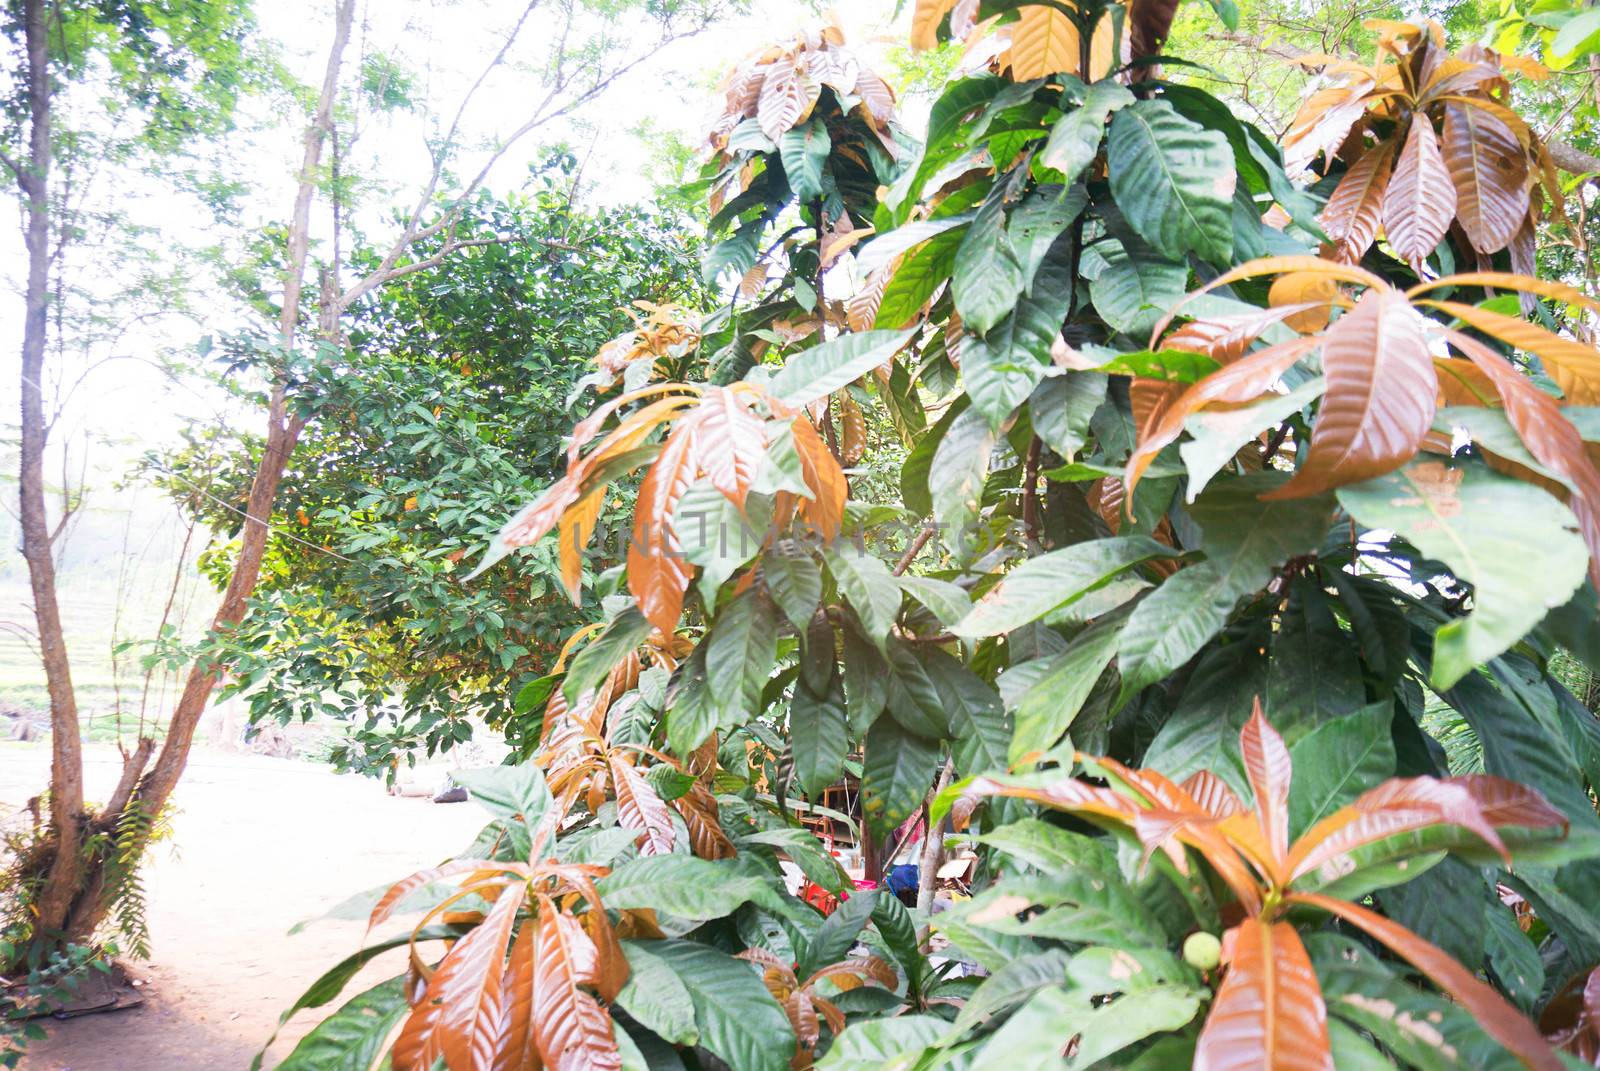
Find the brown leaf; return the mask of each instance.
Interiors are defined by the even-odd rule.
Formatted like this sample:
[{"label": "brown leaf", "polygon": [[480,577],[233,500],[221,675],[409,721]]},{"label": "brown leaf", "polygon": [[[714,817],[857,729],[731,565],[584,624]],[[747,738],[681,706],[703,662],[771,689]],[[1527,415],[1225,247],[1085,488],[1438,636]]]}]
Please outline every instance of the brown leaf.
[{"label": "brown leaf", "polygon": [[1292,364],[1318,345],[1319,338],[1314,337],[1297,339],[1267,347],[1226,366],[1189,387],[1165,409],[1147,437],[1142,438],[1127,463],[1123,480],[1127,494],[1131,495],[1143,473],[1163,447],[1177,439],[1187,417],[1213,403],[1241,403],[1255,400],[1275,383]]},{"label": "brown leaf", "polygon": [[[1204,354],[1224,365],[1229,364],[1243,356],[1266,328],[1273,324],[1313,310],[1318,305],[1306,304],[1275,307],[1243,314],[1194,320],[1169,334],[1161,343],[1163,348],[1180,349]],[[1309,273],[1295,272],[1290,275],[1304,277]]]},{"label": "brown leaf", "polygon": [[1455,186],[1441,154],[1436,134],[1426,114],[1414,115],[1405,144],[1387,188],[1383,206],[1383,221],[1389,244],[1396,254],[1422,274],[1422,264],[1442,240],[1455,214],[1457,199]]},{"label": "brown leaf", "polygon": [[1532,323],[1476,306],[1457,302],[1424,300],[1417,303],[1444,311],[1473,327],[1540,358],[1550,375],[1561,388],[1567,404],[1589,406],[1600,404],[1600,353],[1578,341],[1556,335]]},{"label": "brown leaf", "polygon": [[1344,141],[1351,128],[1366,111],[1368,104],[1367,96],[1375,88],[1370,78],[1364,78],[1349,84],[1330,87],[1314,93],[1302,104],[1283,140],[1284,169],[1292,176],[1304,170],[1320,154],[1328,155]]},{"label": "brown leaf", "polygon": [[1573,490],[1568,504],[1576,517],[1590,554],[1589,574],[1600,586],[1600,469],[1596,468],[1577,429],[1566,419],[1555,400],[1537,388],[1511,364],[1478,341],[1452,330],[1449,339],[1494,383],[1499,392],[1508,418],[1530,453],[1547,468],[1568,481]]},{"label": "brown leaf", "polygon": [[577,920],[559,910],[552,900],[541,896],[538,920],[537,958],[533,975],[531,1029],[539,1057],[551,1071],[621,1071],[622,1061],[613,1036],[611,1017],[604,1007],[580,986],[594,983],[598,972],[598,953],[591,939]]},{"label": "brown leaf", "polygon": [[1199,770],[1181,783],[1180,787],[1193,798],[1198,807],[1212,817],[1223,818],[1236,814],[1246,813],[1243,804],[1228,784],[1209,770]]},{"label": "brown leaf", "polygon": [[1080,65],[1078,33],[1070,17],[1057,9],[1037,4],[1030,4],[1020,8],[1017,21],[1012,24],[1010,55],[1011,78],[1019,83],[1063,72],[1077,73]]},{"label": "brown leaf", "polygon": [[1328,384],[1313,429],[1308,455],[1290,480],[1262,498],[1273,500],[1307,496],[1393,471],[1413,456],[1432,422],[1438,385],[1421,318],[1398,291],[1370,290],[1322,336],[1322,358]]},{"label": "brown leaf", "polygon": [[953,5],[956,0],[916,0],[912,18],[910,42],[913,49],[920,50],[932,49],[938,45],[937,30],[945,15]]},{"label": "brown leaf", "polygon": [[1281,737],[1264,718],[1259,699],[1255,698],[1251,717],[1241,731],[1240,744],[1245,770],[1254,792],[1258,822],[1275,861],[1281,863],[1288,851],[1288,808],[1292,772],[1289,753]]},{"label": "brown leaf", "polygon": [[1535,1027],[1490,987],[1446,953],[1399,924],[1355,904],[1318,894],[1290,893],[1286,900],[1322,909],[1361,929],[1410,963],[1463,1006],[1482,1029],[1534,1071],[1561,1071],[1563,1064]]},{"label": "brown leaf", "polygon": [[[1125,24],[1130,50],[1130,61],[1159,55],[1168,37],[1178,6],[1178,0],[1128,0]],[[1154,67],[1135,68],[1147,75]]]},{"label": "brown leaf", "polygon": [[693,460],[696,429],[691,425],[680,425],[672,430],[660,454],[641,483],[636,502],[634,532],[628,548],[627,571],[629,587],[645,617],[662,633],[673,633],[681,616],[683,597],[692,572],[673,527],[677,505],[696,475]]},{"label": "brown leaf", "polygon": [[1521,227],[1529,209],[1528,166],[1526,150],[1511,129],[1496,116],[1484,110],[1454,102],[1446,102],[1442,153],[1458,195],[1457,216],[1474,248],[1487,255],[1505,248]]},{"label": "brown leaf", "polygon": [[673,805],[684,818],[689,835],[692,852],[699,857],[712,860],[733,857],[737,850],[721,826],[719,810],[715,795],[701,782],[697,781],[685,795],[674,801]]},{"label": "brown leaf", "polygon": [[774,142],[805,119],[816,100],[819,87],[788,58],[773,64],[763,84],[758,105],[757,120],[762,131]]},{"label": "brown leaf", "polygon": [[619,755],[614,754],[608,759],[617,805],[618,822],[622,827],[640,832],[638,840],[641,855],[663,855],[672,853],[675,836],[670,809],[660,798],[648,781],[634,766]]},{"label": "brown leaf", "polygon": [[696,430],[693,450],[695,461],[713,485],[736,506],[742,507],[757,471],[765,459],[766,433],[764,421],[752,411],[744,397],[727,387],[708,386],[695,414]]},{"label": "brown leaf", "polygon": [[1299,333],[1308,334],[1320,331],[1327,327],[1333,307],[1344,303],[1336,280],[1319,273],[1295,272],[1282,275],[1275,279],[1269,290],[1268,304],[1274,308],[1289,306],[1305,306],[1284,316],[1283,320],[1287,326]]},{"label": "brown leaf", "polygon": [[1270,923],[1249,917],[1225,935],[1223,950],[1228,969],[1197,1043],[1192,1067],[1197,1071],[1333,1071],[1324,999],[1308,956],[1292,924],[1285,922]]},{"label": "brown leaf", "polygon": [[848,491],[847,481],[837,459],[832,454],[808,418],[801,414],[792,423],[794,443],[801,465],[802,476],[813,497],[802,506],[804,515],[829,541],[837,535],[842,523]]},{"label": "brown leaf", "polygon": [[506,976],[506,955],[517,913],[526,897],[527,885],[520,883],[503,889],[482,924],[453,945],[429,981],[423,1001],[413,1009],[393,1047],[392,1060],[396,1071],[427,1071],[442,1057],[448,1066],[469,1071],[487,1071],[494,1065],[502,1018],[502,984]]},{"label": "brown leaf", "polygon": [[1322,228],[1334,245],[1334,258],[1349,263],[1359,263],[1375,239],[1380,225],[1384,195],[1391,176],[1392,145],[1386,142],[1367,152],[1349,168],[1334,191],[1319,218]]},{"label": "brown leaf", "polygon": [[529,1066],[532,1053],[530,1034],[535,926],[531,922],[524,925],[513,943],[509,961],[501,985],[501,1021],[495,1044],[491,1071],[525,1071]]}]

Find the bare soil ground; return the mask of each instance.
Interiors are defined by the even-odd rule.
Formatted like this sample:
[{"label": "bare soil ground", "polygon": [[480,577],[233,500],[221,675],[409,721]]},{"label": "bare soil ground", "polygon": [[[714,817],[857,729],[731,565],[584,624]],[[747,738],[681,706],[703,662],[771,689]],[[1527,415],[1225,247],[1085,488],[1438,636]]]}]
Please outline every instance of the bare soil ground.
[{"label": "bare soil ground", "polygon": [[[60,1021],[44,1020],[49,1040],[33,1043],[22,1065],[30,1071],[180,1071],[245,1068],[277,1024],[278,1017],[323,970],[360,947],[365,928],[360,922],[322,921],[290,938],[287,929],[356,893],[430,865],[466,847],[487,816],[473,804],[437,805],[425,798],[389,797],[379,782],[335,775],[313,764],[254,756],[196,751],[175,797],[174,838],[157,847],[147,880],[153,959],[130,965],[133,977],[144,980],[142,1007]],[[48,774],[49,750],[40,746],[0,745],[0,816],[10,815],[43,787]],[[107,794],[120,766],[115,750],[94,747],[85,758],[90,798]],[[346,991],[347,998],[399,971],[405,951],[399,948],[372,962]],[[264,1062],[271,1068],[317,1020],[316,1013],[303,1013],[286,1027]]]}]

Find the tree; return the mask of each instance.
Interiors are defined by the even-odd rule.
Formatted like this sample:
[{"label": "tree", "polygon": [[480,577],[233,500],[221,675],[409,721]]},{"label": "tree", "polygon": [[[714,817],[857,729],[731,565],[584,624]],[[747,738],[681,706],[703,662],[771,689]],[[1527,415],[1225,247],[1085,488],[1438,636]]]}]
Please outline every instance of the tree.
[{"label": "tree", "polygon": [[[252,719],[297,720],[323,714],[349,722],[353,733],[334,753],[340,766],[385,771],[412,749],[445,750],[467,738],[474,717],[503,730],[514,745],[537,746],[539,711],[516,711],[513,701],[523,687],[548,673],[565,636],[599,612],[568,605],[554,556],[520,555],[469,586],[461,583],[471,564],[462,560],[498,530],[506,497],[529,496],[560,474],[560,436],[570,423],[568,400],[592,353],[631,324],[629,302],[699,304],[698,262],[692,237],[641,208],[581,210],[572,205],[574,161],[563,155],[522,195],[502,201],[481,196],[462,219],[461,236],[497,235],[507,241],[465,249],[449,261],[373,291],[353,313],[347,349],[336,359],[320,363],[297,389],[298,402],[311,415],[279,492],[266,568],[247,617],[207,658],[228,665],[235,688],[247,695]],[[214,531],[235,529],[252,462],[251,443],[227,446],[224,477],[212,480],[213,497],[196,502],[199,515]],[[182,498],[214,462],[219,444],[197,433],[182,451],[150,460],[151,476]]]},{"label": "tree", "polygon": [[[1309,188],[1290,181],[1282,148],[1215,98],[1158,70],[1176,5],[920,2],[912,15],[913,44],[961,41],[970,64],[935,100],[921,146],[906,143],[872,101],[878,85],[830,27],[760,53],[733,71],[712,145],[713,270],[736,269],[741,289],[702,332],[703,376],[634,380],[573,429],[566,473],[504,526],[488,558],[558,533],[560,555],[579,553],[619,472],[642,470],[622,598],[602,629],[576,635],[547,701],[540,754],[466,779],[495,820],[459,858],[371,893],[373,926],[408,908],[423,920],[388,943],[447,942],[326,1018],[284,1065],[310,1068],[327,1052],[388,1053],[396,1068],[665,1066],[713,1059],[742,1071],[805,1067],[1563,1067],[1531,1017],[1543,1011],[1563,1044],[1590,1045],[1590,1018],[1552,997],[1579,991],[1600,956],[1593,934],[1600,729],[1549,669],[1558,647],[1592,659],[1596,567],[1589,392],[1600,355],[1570,335],[1600,308],[1565,282],[1513,272],[1522,223],[1561,215],[1560,188],[1539,141],[1509,106],[1517,62],[1473,46],[1450,54],[1438,26],[1378,23],[1385,101],[1337,83],[1310,99],[1329,115]],[[980,855],[973,897],[927,918],[881,892],[853,889],[802,818],[858,762],[863,848],[921,817],[951,826]],[[861,405],[879,408],[908,446],[897,500],[866,500],[840,459]],[[843,901],[826,917],[785,889],[783,859]],[[710,554],[694,522],[758,533],[742,552]],[[1432,737],[1440,707],[1458,713],[1479,758]],[[1497,164],[1469,175],[1429,148],[1440,138]],[[329,1004],[356,960],[332,969],[294,1009]],[[1373,213],[1372,234],[1354,240],[1346,198]]]},{"label": "tree", "polygon": [[[256,337],[268,425],[243,509],[244,523],[211,632],[227,633],[243,619],[262,568],[278,487],[308,419],[294,391],[306,369],[333,359],[343,348],[350,312],[380,287],[437,266],[460,251],[502,243],[498,234],[467,238],[460,231],[465,213],[495,165],[513,145],[595,99],[621,75],[680,34],[697,26],[709,10],[696,5],[591,5],[569,0],[542,17],[539,92],[531,94],[518,124],[469,163],[466,179],[454,178],[463,161],[462,119],[492,72],[511,60],[539,5],[532,2],[522,10],[451,117],[428,143],[429,167],[414,204],[370,263],[344,264],[338,240],[310,288],[312,205],[326,188],[332,195],[336,232],[341,224],[343,181],[323,165],[341,97],[344,56],[355,14],[354,0],[339,0],[323,77],[304,136],[294,199],[277,262],[282,299],[258,301],[258,309],[273,326]],[[102,18],[97,7],[24,1],[21,21],[28,59],[27,78],[13,100],[28,111],[29,156],[11,163],[27,205],[30,268],[29,329],[24,341],[22,494],[26,550],[50,684],[54,740],[49,863],[23,880],[41,888],[33,934],[47,943],[78,940],[92,934],[105,914],[105,852],[85,852],[87,825],[113,829],[126,811],[153,820],[164,809],[184,770],[199,720],[225,667],[203,657],[192,663],[159,749],[146,740],[127,753],[116,790],[93,817],[85,812],[76,710],[54,599],[40,475],[43,435],[37,371],[42,358],[49,251],[47,216],[53,71],[71,73],[50,55],[50,30],[61,27],[69,64],[84,64],[83,43],[127,49],[113,69],[129,66],[135,103],[175,101],[176,116],[156,110],[151,129],[170,145],[180,132],[205,124],[179,85],[195,76],[203,104],[233,85],[227,78],[213,84],[159,46],[164,37],[180,30],[211,46],[210,29],[222,29],[213,47],[232,56],[238,9],[225,5],[212,20],[207,4],[118,10],[116,18]]]},{"label": "tree", "polygon": [[[15,183],[28,262],[20,368],[21,410],[19,516],[52,718],[52,762],[49,845],[30,888],[34,932],[53,942],[60,935],[81,937],[94,927],[72,913],[83,884],[83,853],[94,832],[114,828],[139,771],[130,766],[99,815],[85,812],[77,705],[56,596],[52,545],[62,530],[47,518],[44,460],[53,421],[45,384],[52,323],[62,323],[62,260],[83,227],[86,212],[99,208],[81,191],[55,184],[58,167],[72,173],[96,159],[130,168],[147,167],[163,155],[171,164],[191,140],[225,131],[247,71],[241,53],[252,24],[243,4],[179,4],[105,8],[95,4],[23,0],[6,8],[6,37],[19,46],[7,93],[4,138],[0,158]],[[113,111],[120,126],[111,134],[63,116],[62,105],[81,96]],[[103,887],[96,881],[90,897],[100,901]],[[149,756],[148,745],[134,753]]]}]

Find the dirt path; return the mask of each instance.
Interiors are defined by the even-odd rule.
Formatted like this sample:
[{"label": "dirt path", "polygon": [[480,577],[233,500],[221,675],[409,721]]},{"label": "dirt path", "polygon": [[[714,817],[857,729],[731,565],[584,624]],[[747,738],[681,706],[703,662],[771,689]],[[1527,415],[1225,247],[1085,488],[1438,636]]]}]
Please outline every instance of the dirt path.
[{"label": "dirt path", "polygon": [[[147,882],[153,959],[133,966],[135,976],[147,979],[146,1004],[136,1009],[47,1023],[50,1039],[34,1043],[22,1065],[30,1071],[179,1071],[244,1068],[275,1027],[279,1016],[322,971],[360,946],[363,923],[320,921],[292,938],[285,933],[296,922],[324,911],[353,894],[434,863],[466,846],[487,817],[472,804],[436,805],[425,799],[391,797],[373,780],[336,776],[312,764],[248,756],[196,753],[175,798],[174,839],[158,847]],[[0,745],[0,814],[10,814],[44,784],[50,756],[44,748]],[[117,771],[117,756],[108,748],[85,756],[90,798],[108,793]],[[346,991],[349,996],[396,973],[403,961],[403,948],[373,961]],[[269,1054],[266,1067],[283,1058],[317,1019],[308,1013],[291,1022]]]}]

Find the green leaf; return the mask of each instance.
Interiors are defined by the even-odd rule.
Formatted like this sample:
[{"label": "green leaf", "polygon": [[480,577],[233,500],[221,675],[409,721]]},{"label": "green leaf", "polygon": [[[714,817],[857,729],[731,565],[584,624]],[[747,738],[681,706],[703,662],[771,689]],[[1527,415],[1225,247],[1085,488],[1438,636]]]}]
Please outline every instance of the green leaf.
[{"label": "green leaf", "polygon": [[669,746],[678,755],[687,755],[700,745],[718,725],[719,711],[708,684],[706,666],[706,644],[701,643],[680,668],[668,698],[667,737]]},{"label": "green leaf", "polygon": [[887,566],[877,558],[848,543],[840,542],[823,549],[824,559],[839,589],[856,613],[868,638],[882,651],[899,611],[902,597],[899,585]]},{"label": "green leaf", "polygon": [[1062,173],[1067,184],[1073,183],[1089,166],[1098,154],[1107,119],[1115,112],[1135,102],[1134,96],[1126,87],[1113,79],[1105,79],[1088,86],[1083,104],[1057,121],[1039,158],[1039,162]]},{"label": "green leaf", "polygon": [[950,278],[966,233],[962,230],[951,230],[937,235],[920,247],[909,253],[896,269],[885,289],[876,314],[875,325],[885,328],[902,328],[916,319],[927,301],[944,281]]},{"label": "green leaf", "polygon": [[809,122],[785,133],[780,140],[778,148],[785,172],[792,189],[799,202],[808,203],[824,197],[823,170],[832,145],[825,124],[819,117],[813,117]]},{"label": "green leaf", "polygon": [[909,222],[876,237],[857,252],[855,257],[857,272],[864,276],[888,264],[897,256],[947,231],[966,225],[976,214],[969,211],[929,220]]},{"label": "green leaf", "polygon": [[569,703],[576,703],[583,694],[603,682],[612,669],[645,640],[653,629],[650,623],[635,606],[630,605],[613,619],[602,632],[586,645],[571,661],[563,685],[563,694]]},{"label": "green leaf", "polygon": [[953,424],[969,408],[970,400],[964,393],[957,396],[931,428],[915,442],[901,467],[900,476],[900,487],[902,499],[907,508],[919,516],[930,515],[934,509],[928,480],[936,451]]},{"label": "green leaf", "polygon": [[1545,983],[1545,970],[1537,945],[1519,926],[1511,911],[1502,905],[1491,904],[1486,908],[1485,948],[1494,977],[1509,997],[1526,1013],[1533,1013]]},{"label": "green leaf", "polygon": [[560,679],[557,675],[551,674],[536,678],[519,688],[513,703],[513,712],[518,715],[527,715],[542,709]]},{"label": "green leaf", "polygon": [[820,603],[822,592],[822,580],[820,570],[809,552],[794,540],[784,539],[776,542],[762,560],[762,569],[769,593],[795,629],[802,632],[807,628]]},{"label": "green leaf", "polygon": [[864,895],[853,895],[839,904],[823,921],[812,937],[807,950],[804,964],[798,974],[801,979],[808,977],[812,972],[845,959],[873,914],[876,902],[875,897]]},{"label": "green leaf", "polygon": [[[988,929],[998,933],[1084,944],[1128,944],[1162,947],[1168,941],[1161,925],[1118,877],[1083,869],[1046,875],[1008,878],[952,911],[969,925]],[[1031,905],[1044,908],[1039,912],[1029,911],[1025,919],[1016,917]]]},{"label": "green leaf", "polygon": [[1191,250],[1217,265],[1230,263],[1232,252],[1231,202],[1237,177],[1231,149],[1223,133],[1206,129],[1182,117],[1165,100],[1139,100],[1115,113],[1107,144],[1108,171],[1113,198],[1132,227],[1168,259],[1183,260]]},{"label": "green leaf", "polygon": [[1088,992],[1060,987],[1045,989],[1033,996],[983,1047],[978,1058],[978,1066],[1005,1068],[1009,1071],[1039,1071],[1061,1067],[1062,1037],[1080,1037],[1074,1060],[1080,1057],[1085,1068],[1152,1034],[1177,1030],[1192,1020],[1199,1008],[1200,992],[1187,987],[1161,986],[1137,990],[1096,1008]]},{"label": "green leaf", "polygon": [[902,590],[927,607],[944,626],[951,626],[963,619],[971,611],[972,603],[966,591],[952,582],[911,575],[901,575],[897,580]]},{"label": "green leaf", "polygon": [[405,978],[401,976],[388,980],[350,1000],[305,1036],[278,1067],[287,1071],[367,1071],[381,1054],[391,1032],[410,1009],[405,994]]},{"label": "green leaf", "polygon": [[1039,268],[1033,291],[1019,298],[1015,306],[992,330],[982,337],[969,335],[963,339],[961,351],[961,374],[974,408],[983,414],[991,428],[997,430],[1016,407],[1028,398],[1051,365],[1051,352],[1074,297],[1070,246],[1061,242]]},{"label": "green leaf", "polygon": [[596,884],[604,905],[611,910],[653,909],[691,921],[699,922],[726,917],[748,901],[783,912],[780,896],[766,880],[741,872],[728,860],[713,861],[675,854],[636,858],[621,863]]},{"label": "green leaf", "polygon": [[982,982],[963,1006],[941,1043],[947,1045],[959,1039],[975,1026],[1027,999],[1046,986],[1061,986],[1066,980],[1066,971],[1071,958],[1063,949],[1053,949],[1040,953],[1024,956],[1005,965]]},{"label": "green leaf", "polygon": [[1241,448],[1255,440],[1262,430],[1276,426],[1289,416],[1300,411],[1325,391],[1327,382],[1318,376],[1284,395],[1274,394],[1236,409],[1203,409],[1186,418],[1184,426],[1190,437],[1178,449],[1189,476],[1186,501],[1192,503],[1216,473],[1235,458]]},{"label": "green leaf", "polygon": [[1016,705],[1016,725],[1009,751],[1009,761],[1014,766],[1028,760],[1029,756],[1051,749],[1068,730],[1116,651],[1119,638],[1127,620],[1125,615],[1115,614],[1103,618],[1074,638],[1068,649],[1053,657],[1038,679],[1023,692]]},{"label": "green leaf", "polygon": [[1122,636],[1119,666],[1123,679],[1123,700],[1181,667],[1223,627],[1239,599],[1263,589],[1284,562],[1317,546],[1326,532],[1332,510],[1329,496],[1263,503],[1257,496],[1283,483],[1286,474],[1270,472],[1241,477],[1209,488],[1196,502],[1190,514],[1203,530],[1206,561],[1180,570],[1137,605]]},{"label": "green leaf", "polygon": [[[681,552],[684,560],[699,568],[696,584],[708,604],[714,604],[721,585],[760,550],[763,540],[751,523],[757,519],[726,498],[707,478],[692,482],[674,510],[674,525],[682,546]],[[747,504],[753,506],[755,499],[747,499]]]},{"label": "green leaf", "polygon": [[1048,376],[1035,387],[1030,402],[1030,412],[1034,431],[1047,446],[1069,462],[1073,460],[1088,440],[1092,415],[1105,400],[1109,379],[1101,372],[1073,371],[1057,376]]},{"label": "green leaf", "polygon": [[1387,916],[1443,950],[1475,972],[1482,962],[1485,950],[1485,912],[1488,905],[1489,889],[1478,869],[1458,859],[1447,857],[1411,880],[1394,884],[1377,893],[1378,902]]},{"label": "green leaf", "polygon": [[830,692],[824,697],[817,696],[803,682],[796,684],[789,712],[790,745],[796,774],[808,798],[815,800],[842,777],[844,760],[849,744],[845,708],[845,698],[840,682],[835,681]]},{"label": "green leaf", "polygon": [[951,630],[960,636],[974,638],[1003,634],[1056,611],[1109,582],[1130,567],[1154,558],[1170,557],[1179,552],[1145,536],[1128,536],[1086,541],[1030,559],[1005,576],[1001,583],[976,604],[971,614]]},{"label": "green leaf", "polygon": [[1391,729],[1393,701],[1385,699],[1347,716],[1324,722],[1300,739],[1290,750],[1294,774],[1289,797],[1291,836],[1298,836],[1312,825],[1355,799],[1358,795],[1395,774],[1396,759]]},{"label": "green leaf", "polygon": [[1003,200],[992,194],[980,208],[964,235],[955,260],[951,284],[955,307],[966,329],[983,336],[1007,315],[1021,294],[1026,281],[1016,251],[1006,230]]},{"label": "green leaf", "polygon": [[1365,688],[1355,647],[1334,617],[1319,582],[1297,577],[1290,585],[1288,607],[1279,620],[1273,639],[1264,706],[1269,719],[1291,744],[1306,730],[1327,720],[1354,713],[1365,704]]},{"label": "green leaf", "polygon": [[1239,756],[1239,734],[1252,709],[1252,698],[1264,693],[1266,663],[1255,644],[1245,639],[1206,653],[1191,677],[1172,713],[1149,745],[1142,764],[1179,781],[1204,768],[1213,771],[1245,798],[1250,794]]},{"label": "green leaf", "polygon": [[[1070,289],[1072,280],[1069,258],[1065,255],[1070,243],[1056,241],[1087,205],[1087,195],[1082,186],[1065,187],[1057,184],[1046,184],[1038,187],[1026,196],[1012,212],[1007,231],[1022,270],[1025,294],[1036,294],[1041,288],[1053,288],[1064,284]],[[1059,251],[1063,270],[1048,278],[1038,275],[1052,251]]]},{"label": "green leaf", "polygon": [[1065,829],[1036,818],[1024,818],[997,827],[992,831],[973,837],[977,843],[989,846],[1045,873],[1082,869],[1102,874],[1116,873],[1116,860],[1113,848],[1102,839]]},{"label": "green leaf", "polygon": [[699,1045],[722,1059],[728,1066],[746,1071],[787,1071],[797,1043],[785,1013],[765,987],[754,967],[709,946],[686,940],[644,941],[624,940],[621,944],[631,967],[649,957],[663,969],[673,972],[692,1002]]},{"label": "green leaf", "polygon": [[959,413],[938,444],[929,467],[928,483],[934,517],[946,528],[948,546],[961,546],[960,536],[977,517],[996,436],[984,414],[975,404]]},{"label": "green leaf", "polygon": [[850,1025],[833,1043],[824,1057],[815,1064],[817,1071],[910,1071],[946,1028],[945,1020],[932,1015],[905,1015],[892,1018],[861,1021]]},{"label": "green leaf", "polygon": [[700,1038],[695,1005],[689,990],[669,963],[650,950],[653,943],[628,941],[623,946],[630,971],[628,979],[615,1001],[634,1019],[672,1045],[691,1046],[698,1044]]},{"label": "green leaf", "polygon": [[769,605],[758,590],[752,589],[735,598],[718,613],[706,645],[707,682],[713,699],[723,711],[739,711],[748,716],[759,712],[761,690],[776,660],[777,638],[776,620]]},{"label": "green leaf", "polygon": [[828,853],[815,835],[805,829],[785,827],[758,831],[741,835],[738,839],[739,845],[752,844],[766,845],[781,850],[805,873],[806,877],[831,893],[837,894],[841,889],[853,887],[838,860]]},{"label": "green leaf", "polygon": [[1182,262],[1163,258],[1153,250],[1108,238],[1097,248],[1103,264],[1090,285],[1090,295],[1096,311],[1114,329],[1138,336],[1147,334],[1159,319],[1185,296],[1188,270]]},{"label": "green leaf", "polygon": [[862,781],[863,813],[875,833],[881,835],[897,826],[922,804],[925,794],[931,789],[939,757],[938,744],[905,731],[893,718],[878,718],[872,725],[866,739]]},{"label": "green leaf", "polygon": [[847,385],[881,365],[903,346],[912,334],[911,330],[897,331],[869,331],[845,334],[790,356],[774,376],[769,387],[771,393],[787,404],[798,407],[820,399]]},{"label": "green leaf", "polygon": [[952,756],[958,773],[964,776],[1006,770],[1007,750],[1011,729],[998,693],[956,658],[937,648],[922,653],[922,662],[943,704],[948,721]]},{"label": "green leaf", "polygon": [[1600,10],[1582,10],[1563,24],[1551,43],[1551,55],[1558,57],[1564,57],[1575,54],[1588,38],[1600,32]]},{"label": "green leaf", "polygon": [[[1392,530],[1414,544],[1425,556],[1444,562],[1464,581],[1473,585],[1473,612],[1438,629],[1430,683],[1437,691],[1448,689],[1478,665],[1507,650],[1540,622],[1547,612],[1564,604],[1584,581],[1588,554],[1570,510],[1542,489],[1474,465],[1450,467],[1437,460],[1423,460],[1379,478],[1338,489],[1339,502],[1365,527]],[[1539,547],[1538,569],[1527,568],[1527,547]]]},{"label": "green leaf", "polygon": [[452,779],[467,790],[472,799],[496,817],[507,819],[521,817],[530,829],[537,827],[553,801],[542,770],[531,761],[515,766],[502,766],[456,771],[451,774]]}]

